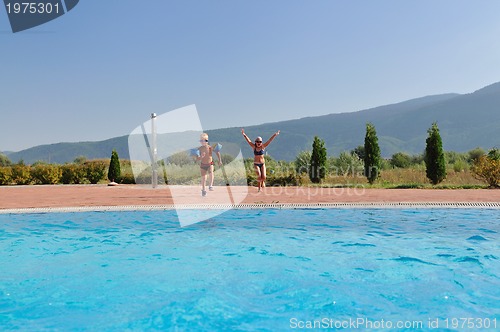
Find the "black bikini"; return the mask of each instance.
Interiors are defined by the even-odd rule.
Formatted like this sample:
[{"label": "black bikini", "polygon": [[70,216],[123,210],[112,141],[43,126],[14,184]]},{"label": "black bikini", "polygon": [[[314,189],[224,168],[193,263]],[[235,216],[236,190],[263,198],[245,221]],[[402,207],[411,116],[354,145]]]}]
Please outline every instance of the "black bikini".
[{"label": "black bikini", "polygon": [[213,164],[214,166],[214,162],[212,161],[211,163],[207,164],[202,163],[200,164],[200,168],[204,170],[204,171],[208,171]]},{"label": "black bikini", "polygon": [[254,147],[254,155],[264,155],[265,151],[265,148],[263,148],[259,151],[257,151]]},{"label": "black bikini", "polygon": [[[264,155],[265,151],[265,148],[263,148],[259,151],[257,151],[254,147],[254,151],[253,151],[255,156],[260,155]],[[262,170],[264,163],[254,163],[254,165],[259,167],[262,173]]]}]

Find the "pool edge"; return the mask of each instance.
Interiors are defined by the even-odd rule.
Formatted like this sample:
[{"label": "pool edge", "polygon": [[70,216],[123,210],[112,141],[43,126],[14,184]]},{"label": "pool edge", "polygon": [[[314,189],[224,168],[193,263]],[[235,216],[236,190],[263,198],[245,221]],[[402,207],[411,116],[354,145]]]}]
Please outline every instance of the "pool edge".
[{"label": "pool edge", "polygon": [[137,205],[115,206],[94,206],[70,207],[21,208],[9,209],[0,209],[0,214],[18,214],[41,213],[72,212],[95,212],[118,211],[149,211],[187,209],[217,209],[221,210],[240,209],[342,209],[347,209],[358,208],[365,209],[369,208],[378,209],[428,208],[473,209],[500,209],[500,202],[355,202],[340,202],[338,203],[267,203],[257,204],[253,203],[233,205],[229,204],[177,204],[155,205]]}]

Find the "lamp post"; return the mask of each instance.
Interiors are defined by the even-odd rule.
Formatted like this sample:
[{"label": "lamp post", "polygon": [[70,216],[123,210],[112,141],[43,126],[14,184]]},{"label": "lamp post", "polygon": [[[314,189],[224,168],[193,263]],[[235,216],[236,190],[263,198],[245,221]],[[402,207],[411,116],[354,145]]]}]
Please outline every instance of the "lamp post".
[{"label": "lamp post", "polygon": [[156,113],[151,113],[151,135],[152,163],[152,188],[156,188],[158,184],[157,158],[157,147],[156,126]]}]

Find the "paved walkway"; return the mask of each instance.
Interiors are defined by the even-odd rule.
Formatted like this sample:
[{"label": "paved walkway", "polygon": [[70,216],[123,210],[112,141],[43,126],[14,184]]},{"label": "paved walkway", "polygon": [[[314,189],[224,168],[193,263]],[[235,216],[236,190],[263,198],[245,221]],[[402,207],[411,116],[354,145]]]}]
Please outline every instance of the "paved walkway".
[{"label": "paved walkway", "polygon": [[[267,187],[264,192],[258,193],[255,187],[217,187],[205,197],[201,197],[200,187],[174,186],[171,191],[168,186],[161,186],[155,189],[147,186],[133,185],[122,185],[111,187],[104,185],[59,185],[47,186],[0,186],[0,209],[67,207],[149,205],[184,204],[278,203],[379,203],[406,202],[438,202],[442,203],[461,202],[493,202],[500,203],[500,189],[471,189],[449,190],[427,189],[385,189],[351,188],[283,187]],[[230,189],[231,195],[227,194]]]}]

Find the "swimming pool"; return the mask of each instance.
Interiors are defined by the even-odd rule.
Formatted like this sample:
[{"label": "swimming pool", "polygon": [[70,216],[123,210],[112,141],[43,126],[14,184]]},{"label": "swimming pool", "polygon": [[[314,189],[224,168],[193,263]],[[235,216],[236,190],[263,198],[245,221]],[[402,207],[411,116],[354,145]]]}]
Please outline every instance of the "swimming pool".
[{"label": "swimming pool", "polygon": [[279,331],[311,326],[356,329],[395,327],[414,328],[420,321],[425,331],[437,322],[440,328],[464,329],[460,318],[476,319],[472,323],[500,327],[500,215],[497,209],[320,209],[286,210],[266,209],[262,210],[232,210],[207,221],[183,228],[179,228],[174,211],[120,212],[96,212],[0,215],[0,325],[3,330],[73,330],[260,330]]}]

